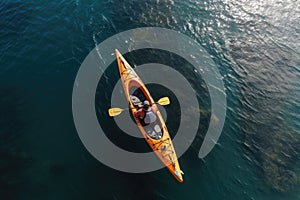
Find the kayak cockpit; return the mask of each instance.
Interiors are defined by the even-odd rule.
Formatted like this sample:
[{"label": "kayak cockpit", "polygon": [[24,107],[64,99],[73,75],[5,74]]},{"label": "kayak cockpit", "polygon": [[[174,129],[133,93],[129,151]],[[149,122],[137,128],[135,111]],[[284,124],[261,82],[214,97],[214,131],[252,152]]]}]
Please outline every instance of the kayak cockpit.
[{"label": "kayak cockpit", "polygon": [[[153,123],[147,124],[144,121],[144,119],[138,118],[137,119],[139,120],[140,124],[143,128],[147,134],[147,135],[153,139],[158,140],[162,138],[163,136],[163,129],[158,116],[155,121]],[[136,86],[130,88],[130,98],[133,105],[137,110],[140,109],[142,109],[143,103],[145,100],[149,100],[145,95],[142,90],[138,87],[134,87]]]}]

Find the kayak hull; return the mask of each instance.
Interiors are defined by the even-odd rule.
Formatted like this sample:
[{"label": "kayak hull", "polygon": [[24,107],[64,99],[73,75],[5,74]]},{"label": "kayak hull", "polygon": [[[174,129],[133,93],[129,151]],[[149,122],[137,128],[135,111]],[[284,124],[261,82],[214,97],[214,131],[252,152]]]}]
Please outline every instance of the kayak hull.
[{"label": "kayak hull", "polygon": [[[148,100],[152,106],[157,110],[156,114],[157,118],[156,122],[154,123],[154,127],[149,127],[144,125],[141,120],[133,116],[137,125],[138,125],[140,131],[146,140],[151,149],[155,152],[158,157],[164,164],[175,178],[178,182],[183,182],[183,173],[180,168],[176,153],[170,136],[161,114],[158,109],[155,103],[148,90],[140,78],[133,69],[123,57],[117,49],[115,51],[117,59],[118,67],[124,90],[126,99],[129,103],[129,107],[133,115],[138,110],[138,106],[133,102],[132,97],[135,97],[143,101]],[[151,135],[153,132],[155,136]]]}]

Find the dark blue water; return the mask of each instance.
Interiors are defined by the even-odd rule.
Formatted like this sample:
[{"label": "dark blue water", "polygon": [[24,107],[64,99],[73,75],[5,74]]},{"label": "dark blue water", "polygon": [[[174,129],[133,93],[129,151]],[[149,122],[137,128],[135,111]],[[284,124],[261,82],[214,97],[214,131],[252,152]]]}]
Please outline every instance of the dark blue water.
[{"label": "dark blue water", "polygon": [[[288,199],[292,200],[300,198],[299,187],[300,167],[299,163],[300,137],[300,36],[300,2],[291,0],[285,1],[274,0],[264,1],[227,1],[152,0],[120,1],[116,0],[100,1],[46,1],[42,2],[28,1],[4,1],[0,2],[0,179],[0,199],[260,199]],[[178,31],[194,39],[205,48],[219,68],[225,84],[228,104],[226,121],[218,146],[203,160],[198,159],[197,154],[207,127],[208,118],[202,120],[198,136],[191,147],[179,160],[185,172],[185,180],[183,184],[177,183],[166,169],[144,174],[129,174],[113,170],[103,165],[92,157],[81,143],[74,126],[71,105],[72,90],[77,71],[87,54],[98,44],[113,35],[129,29],[148,26],[163,27]],[[184,67],[181,72],[189,74]],[[118,72],[112,72],[112,78]],[[106,97],[103,102],[110,101]]]}]

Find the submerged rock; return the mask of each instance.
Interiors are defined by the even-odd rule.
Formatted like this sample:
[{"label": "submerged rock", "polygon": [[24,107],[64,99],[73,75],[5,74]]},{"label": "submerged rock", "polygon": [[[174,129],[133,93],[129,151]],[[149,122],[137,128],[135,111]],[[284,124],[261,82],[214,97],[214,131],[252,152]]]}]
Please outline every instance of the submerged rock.
[{"label": "submerged rock", "polygon": [[[298,160],[298,156],[300,140],[299,136],[293,129],[282,122],[279,127],[274,128],[275,125],[271,126],[266,126],[264,130],[258,128],[256,134],[248,134],[246,137],[247,143],[252,143],[249,146],[249,150],[251,150],[262,170],[264,179],[267,185],[273,189],[279,192],[288,192],[294,189],[298,185],[300,180],[299,176],[295,171],[296,165]],[[265,131],[266,128],[270,130]]]},{"label": "submerged rock", "polygon": [[263,169],[266,183],[272,187],[274,189],[279,192],[284,192],[288,191],[292,189],[298,184],[299,178],[295,172],[278,165],[275,163],[271,161],[268,160],[263,163]]}]

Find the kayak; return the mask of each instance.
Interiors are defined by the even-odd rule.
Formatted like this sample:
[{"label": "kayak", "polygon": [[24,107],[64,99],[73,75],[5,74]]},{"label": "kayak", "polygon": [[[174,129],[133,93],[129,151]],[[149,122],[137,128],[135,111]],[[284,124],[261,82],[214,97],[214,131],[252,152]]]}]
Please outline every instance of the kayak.
[{"label": "kayak", "polygon": [[[180,168],[176,153],[170,136],[168,130],[155,102],[152,98],[148,90],[140,78],[134,70],[124,58],[116,48],[115,52],[117,60],[120,75],[126,98],[129,103],[129,107],[132,113],[132,115],[140,131],[148,144],[158,157],[168,169],[178,182],[183,182],[183,173]],[[144,123],[143,119],[134,116],[135,112],[142,107],[142,103],[147,99],[154,110],[158,111],[154,114],[156,115],[156,120],[149,125]]]}]

